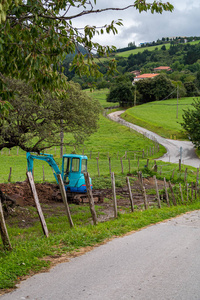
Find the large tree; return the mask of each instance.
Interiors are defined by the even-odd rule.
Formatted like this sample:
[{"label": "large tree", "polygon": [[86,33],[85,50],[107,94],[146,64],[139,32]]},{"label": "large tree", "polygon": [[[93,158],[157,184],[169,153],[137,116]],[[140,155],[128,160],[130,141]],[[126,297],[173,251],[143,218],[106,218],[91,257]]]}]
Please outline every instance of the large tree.
[{"label": "large tree", "polygon": [[[144,0],[136,0],[126,7],[106,7],[100,10],[97,6],[96,0],[25,0],[4,0],[0,5],[0,105],[1,114],[8,104],[6,101],[12,97],[13,91],[6,84],[5,77],[9,76],[30,81],[34,90],[33,96],[39,100],[42,100],[45,88],[60,93],[60,87],[65,84],[59,68],[61,65],[66,54],[73,53],[77,47],[77,53],[74,58],[73,63],[76,72],[79,73],[98,75],[98,67],[93,58],[92,51],[95,50],[100,56],[110,53],[112,47],[103,46],[97,43],[93,42],[94,35],[113,32],[115,35],[117,32],[116,26],[122,25],[121,20],[113,21],[111,23],[98,28],[92,25],[85,26],[82,30],[73,26],[73,20],[87,15],[100,13],[113,10],[124,10],[130,8],[136,8],[139,12],[146,11],[160,13],[173,10],[173,6],[169,3],[156,2],[148,3]],[[84,60],[85,56],[80,53],[77,46],[79,43],[88,50],[87,60]],[[109,73],[115,66],[115,60],[110,60]]]},{"label": "large tree", "polygon": [[122,107],[127,107],[133,105],[134,99],[134,88],[132,84],[133,77],[134,76],[130,74],[126,74],[124,75],[123,75],[116,77],[114,82],[111,86],[109,94],[107,96],[107,102],[120,103],[118,104]]},{"label": "large tree", "polygon": [[159,100],[168,99],[173,96],[172,95],[173,91],[176,92],[175,90],[175,86],[173,84],[170,79],[168,79],[165,75],[161,74],[151,79],[146,79],[140,80],[135,83],[137,90],[140,93],[141,97],[140,101],[141,103],[145,103]]},{"label": "large tree", "polygon": [[33,91],[32,87],[24,82],[17,80],[9,80],[9,86],[16,91],[16,96],[10,100],[13,110],[12,108],[2,121],[0,119],[0,150],[5,147],[10,148],[17,146],[26,151],[34,151],[39,152],[45,149],[53,146],[60,145],[60,132],[70,133],[65,140],[64,145],[72,145],[76,146],[84,142],[85,139],[97,129],[98,120],[101,109],[99,102],[96,100],[90,99],[85,92],[81,91],[80,86],[73,82],[69,82],[68,88],[65,93],[65,97],[53,96],[47,92],[38,110],[38,105],[36,101],[30,97]]}]

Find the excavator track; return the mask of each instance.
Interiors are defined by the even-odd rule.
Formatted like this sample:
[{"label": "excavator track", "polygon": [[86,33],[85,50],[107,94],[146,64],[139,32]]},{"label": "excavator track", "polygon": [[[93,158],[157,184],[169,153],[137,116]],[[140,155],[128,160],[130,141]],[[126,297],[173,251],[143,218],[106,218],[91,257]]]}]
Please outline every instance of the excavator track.
[{"label": "excavator track", "polygon": [[[67,192],[67,196],[68,202],[73,203],[79,204],[84,203],[89,203],[89,199],[88,198],[87,193],[83,194],[75,193],[71,193]],[[93,191],[92,193],[94,201],[94,203],[103,203],[105,197],[103,192],[97,191]]]}]

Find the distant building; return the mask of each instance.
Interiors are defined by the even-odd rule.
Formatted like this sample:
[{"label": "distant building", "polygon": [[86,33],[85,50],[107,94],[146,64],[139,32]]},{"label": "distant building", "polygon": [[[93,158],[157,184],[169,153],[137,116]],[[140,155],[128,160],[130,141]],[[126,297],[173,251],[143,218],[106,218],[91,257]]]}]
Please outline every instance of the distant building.
[{"label": "distant building", "polygon": [[145,74],[139,75],[134,78],[134,82],[144,79],[153,78],[161,74],[157,73],[153,74],[149,73],[147,73]]},{"label": "distant building", "polygon": [[136,76],[139,76],[141,72],[142,71],[136,70],[132,71],[130,73]]},{"label": "distant building", "polygon": [[168,66],[161,66],[153,69],[155,70],[153,71],[171,71],[171,68]]}]

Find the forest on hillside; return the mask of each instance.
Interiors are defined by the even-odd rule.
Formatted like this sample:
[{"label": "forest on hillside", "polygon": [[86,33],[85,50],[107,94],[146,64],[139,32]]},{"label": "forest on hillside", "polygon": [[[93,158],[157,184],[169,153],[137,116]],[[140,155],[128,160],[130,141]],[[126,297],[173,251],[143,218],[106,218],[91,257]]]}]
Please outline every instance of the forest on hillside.
[{"label": "forest on hillside", "polygon": [[[158,78],[153,80],[159,84],[163,81],[163,84],[167,85],[166,92],[161,92],[163,99],[166,95],[171,81],[170,91],[178,85],[179,87],[179,96],[198,96],[200,88],[200,43],[196,37],[197,44],[189,43],[190,42],[185,43],[184,40],[174,40],[170,42],[170,46],[166,47],[167,40],[160,40],[162,46],[152,51],[147,48],[143,47],[143,51],[136,54],[131,54],[127,57],[120,56],[120,53],[115,53],[114,57],[117,63],[117,72],[112,76],[107,76],[106,73],[109,66],[109,59],[99,62],[99,70],[104,75],[100,78],[86,77],[87,76],[80,77],[73,72],[70,68],[72,57],[67,57],[63,63],[64,68],[64,72],[68,79],[79,83],[82,87],[82,89],[91,88],[96,80],[96,88],[112,88],[114,85],[119,84],[119,78],[122,78],[121,81],[130,81],[131,84],[135,76],[132,72],[138,70],[140,74],[149,73],[155,73],[154,68],[161,66],[169,66],[172,71],[161,71],[161,74],[165,77],[164,81]],[[145,88],[146,91],[145,98],[147,93],[148,95],[149,85],[147,89],[142,82],[138,83],[138,93]],[[161,100],[158,96],[142,101],[142,96],[138,94],[138,99],[140,99],[140,102],[145,102],[157,100]],[[155,89],[155,84],[152,84],[152,81],[144,80],[152,86],[151,89]],[[192,38],[188,38],[187,40],[192,40]]]}]

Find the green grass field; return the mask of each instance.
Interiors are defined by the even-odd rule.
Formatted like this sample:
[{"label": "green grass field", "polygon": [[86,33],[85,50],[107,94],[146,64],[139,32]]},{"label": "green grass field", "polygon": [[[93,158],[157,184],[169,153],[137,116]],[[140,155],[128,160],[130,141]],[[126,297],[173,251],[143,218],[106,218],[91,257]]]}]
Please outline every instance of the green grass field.
[{"label": "green grass field", "polygon": [[[143,148],[146,155],[148,150],[148,156],[152,158],[161,156],[165,153],[165,149],[161,145],[159,153],[150,155],[149,149],[155,147],[154,142],[149,140],[143,136],[126,127],[109,120],[105,117],[101,116],[99,122],[99,128],[97,132],[90,136],[83,146],[76,151],[80,154],[84,152],[89,158],[89,171],[92,177],[93,176],[97,175],[96,157],[99,157],[100,161],[100,170],[102,175],[109,174],[108,157],[112,158],[114,170],[119,174],[121,171],[120,158],[124,156],[127,151],[127,157],[136,160],[138,156],[142,157]],[[4,149],[0,155],[0,166],[1,164],[0,182],[7,182],[10,169],[12,166],[12,174],[11,181],[13,182],[26,180],[26,159],[25,152],[19,151],[18,157],[16,149],[11,150],[9,155],[9,150]],[[40,182],[43,177],[43,167],[44,165],[45,176],[45,180],[52,182],[56,180],[55,179],[50,168],[47,163],[35,160],[34,167],[34,173],[36,182]],[[46,151],[46,153],[53,154],[57,163],[61,166],[61,160],[59,157],[59,149],[57,146],[57,149],[53,148]],[[75,148],[66,147],[64,150],[65,153],[71,153]],[[127,161],[125,163],[127,166]],[[65,136],[66,140],[67,136]]]},{"label": "green grass field", "polygon": [[[155,45],[157,46],[143,47],[139,47],[135,49],[123,52],[120,52],[116,54],[116,56],[127,57],[131,54],[136,55],[134,54],[141,53],[145,50],[152,51],[153,51],[157,48],[158,50],[162,48],[161,47],[164,45]],[[169,49],[170,47],[170,43],[166,43],[168,44],[165,44],[166,49]]]},{"label": "green grass field", "polygon": [[[159,50],[164,45],[158,45],[156,46],[144,47],[138,48],[131,50],[119,53],[116,54],[116,56],[128,57],[131,54],[135,55],[136,54],[140,52],[140,53],[144,51],[144,50],[153,51],[157,48]],[[189,42],[189,44],[194,45],[199,43],[200,41],[192,41],[194,42]],[[170,43],[166,43],[168,44],[164,44],[167,50],[168,49],[170,48]]]},{"label": "green grass field", "polygon": [[[138,53],[141,53],[146,50],[150,51],[154,51],[157,47],[158,51],[163,45],[156,45],[158,46],[143,47],[139,47],[135,49],[130,50],[122,52],[115,53],[114,56],[118,56],[126,58],[130,55],[132,54],[134,55]],[[113,56],[109,57],[105,58],[107,57],[105,57],[98,59],[95,58],[95,62],[98,63],[99,61],[101,62],[108,59],[108,60],[113,58]],[[166,44],[165,43],[166,49],[168,49],[170,48],[170,43]]]},{"label": "green grass field", "polygon": [[89,96],[99,101],[102,107],[104,108],[108,108],[112,106],[116,106],[119,104],[117,103],[110,103],[106,101],[106,96],[109,92],[109,89],[93,90],[92,91],[89,89],[85,89],[87,90],[84,90]]},{"label": "green grass field", "polygon": [[[187,138],[181,126],[183,109],[191,108],[191,105],[194,99],[192,96],[188,98],[183,98],[178,100],[178,106],[177,103],[177,99],[173,99],[162,101],[157,101],[130,108],[123,114],[123,118],[128,121],[146,128],[157,133],[162,136],[168,138],[172,138],[183,139]],[[177,116],[177,108],[178,110],[178,119]]]},{"label": "green grass field", "polygon": [[[150,159],[151,169],[155,158],[161,157],[165,152],[164,147],[160,146],[159,153],[155,153],[155,144],[141,135],[123,126],[109,120],[105,117],[101,116],[99,122],[99,130],[89,138],[76,152],[80,154],[84,152],[89,157],[88,166],[88,170],[94,181],[94,187],[104,187],[104,182],[101,178],[101,184],[96,177],[98,175],[96,158],[99,157],[100,176],[109,176],[109,171],[108,156],[111,160],[112,170],[117,174],[121,174],[121,167],[120,158],[123,157],[124,174],[129,172],[129,166],[128,159],[130,159],[131,167],[131,172],[136,172],[138,169],[138,156],[140,160],[140,168],[143,169],[146,163],[147,156]],[[176,112],[177,108],[175,99],[150,103],[128,109],[125,114],[125,119],[156,132],[161,135],[170,138],[181,138],[185,137],[181,130],[180,123],[182,119],[182,110],[190,106],[194,98],[184,98],[179,100],[178,113],[178,121],[176,118]],[[20,151],[17,157],[17,149],[8,150],[4,149],[0,155],[0,163],[1,167],[0,182],[7,182],[10,169],[12,166],[12,172],[11,181],[13,182],[26,180],[26,159],[24,151]],[[35,161],[34,168],[36,182],[41,182],[43,179],[43,167],[45,175],[45,181],[55,182],[55,179],[49,166],[43,162],[39,161]],[[162,168],[161,178],[165,177],[169,179],[174,169],[176,169],[175,176],[175,180],[183,178],[184,167],[181,175],[175,166],[168,163],[158,162],[158,174]],[[107,90],[96,91],[90,95],[99,98],[101,103],[104,103],[107,91]],[[46,152],[54,155],[57,163],[61,166],[61,160],[59,157],[59,147],[47,150]],[[67,146],[64,150],[65,153],[71,153],[74,149]],[[191,172],[188,179],[190,181],[194,180],[193,175],[194,169],[191,168]],[[144,148],[144,157],[142,160],[142,152]],[[127,159],[124,158],[126,153]]]}]

